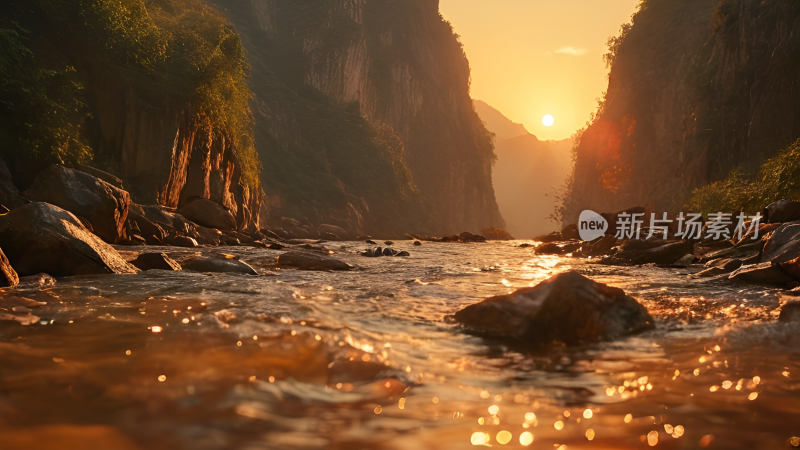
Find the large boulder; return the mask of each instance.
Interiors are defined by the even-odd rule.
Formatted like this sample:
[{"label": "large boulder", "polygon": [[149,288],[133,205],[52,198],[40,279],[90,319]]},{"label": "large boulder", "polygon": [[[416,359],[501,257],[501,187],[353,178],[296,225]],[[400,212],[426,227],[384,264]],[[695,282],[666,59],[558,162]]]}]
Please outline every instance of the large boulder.
[{"label": "large boulder", "polygon": [[12,176],[6,164],[3,160],[0,160],[0,204],[10,210],[22,206],[27,203],[19,194],[18,190],[14,184],[12,178]]},{"label": "large boulder", "polygon": [[32,201],[50,203],[85,219],[91,224],[94,233],[107,242],[112,243],[117,243],[124,237],[126,221],[130,202],[130,198],[128,193],[89,174],[57,165],[51,165],[36,176],[30,187],[22,195]]},{"label": "large boulder", "polygon": [[76,275],[137,273],[137,269],[126,262],[116,250],[88,231],[74,215],[54,205],[38,202],[34,202],[14,210],[0,217],[0,246],[20,276],[26,276],[45,273],[58,277]]},{"label": "large boulder", "polygon": [[782,223],[796,221],[800,220],[800,202],[796,201],[782,200],[778,200],[765,207],[762,213],[763,219],[765,223]]},{"label": "large boulder", "polygon": [[352,266],[335,258],[320,253],[300,251],[292,251],[279,255],[276,260],[277,265],[283,267],[290,267],[307,270],[351,270]]},{"label": "large boulder", "polygon": [[148,245],[162,245],[167,234],[161,226],[151,221],[137,211],[131,208],[128,215],[128,221],[139,230],[140,234]]},{"label": "large boulder", "polygon": [[546,344],[554,341],[573,344],[615,339],[654,327],[654,321],[643,305],[620,289],[595,282],[575,272],[571,271],[555,275],[533,287],[520,289],[510,294],[491,297],[458,311],[455,315],[456,320],[474,333],[491,337],[510,338],[529,344]]},{"label": "large boulder", "polygon": [[783,224],[772,233],[765,244],[761,258],[761,262],[774,262],[779,263],[788,261],[797,258],[800,254],[800,221]]},{"label": "large boulder", "polygon": [[210,228],[215,228],[221,230],[235,230],[237,225],[235,217],[228,209],[208,199],[200,198],[184,205],[178,209],[177,213],[197,224]]}]

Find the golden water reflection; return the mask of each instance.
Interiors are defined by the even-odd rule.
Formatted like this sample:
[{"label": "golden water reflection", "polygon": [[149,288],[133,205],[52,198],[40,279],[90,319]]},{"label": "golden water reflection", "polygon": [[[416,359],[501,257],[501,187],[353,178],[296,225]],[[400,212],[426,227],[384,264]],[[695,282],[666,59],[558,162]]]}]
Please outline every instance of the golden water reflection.
[{"label": "golden water reflection", "polygon": [[[59,281],[56,287],[23,294],[27,298],[48,304],[35,310],[45,324],[25,326],[0,322],[0,439],[3,449],[44,449],[53,439],[79,450],[96,441],[122,449],[320,449],[459,449],[469,445],[566,449],[599,448],[619,449],[666,448],[772,449],[800,446],[800,385],[795,376],[800,365],[800,328],[775,322],[776,297],[771,289],[688,278],[678,269],[605,267],[567,258],[537,256],[512,244],[492,243],[485,246],[432,244],[412,249],[411,260],[373,261],[337,248],[337,256],[362,268],[349,274],[274,270],[260,263],[266,250],[229,250],[265,272],[263,276],[146,273],[127,277],[85,277]],[[444,318],[459,308],[483,298],[530,285],[569,267],[622,288],[641,299],[657,319],[657,330],[616,342],[572,348],[525,349],[468,335]]]}]

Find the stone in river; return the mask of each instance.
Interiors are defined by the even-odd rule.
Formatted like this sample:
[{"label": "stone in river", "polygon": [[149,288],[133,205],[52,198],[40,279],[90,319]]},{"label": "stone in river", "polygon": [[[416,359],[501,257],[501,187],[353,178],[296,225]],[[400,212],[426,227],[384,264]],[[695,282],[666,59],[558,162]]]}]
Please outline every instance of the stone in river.
[{"label": "stone in river", "polygon": [[56,277],[76,275],[137,273],[138,269],[128,264],[115,249],[87,230],[74,215],[56,206],[47,203],[33,202],[0,216],[0,246],[19,275],[24,276],[46,273]]},{"label": "stone in river", "polygon": [[353,268],[350,265],[330,256],[315,252],[293,251],[289,251],[278,256],[276,262],[278,266],[287,267],[292,267],[307,270],[349,270]]},{"label": "stone in river", "polygon": [[791,222],[781,225],[779,228],[772,232],[765,245],[762,253],[761,262],[775,262],[779,263],[791,260],[800,256],[800,222]]},{"label": "stone in river", "polygon": [[184,205],[178,209],[177,213],[197,224],[210,228],[215,228],[221,230],[232,230],[236,229],[236,220],[233,214],[225,207],[209,199],[201,198]]},{"label": "stone in river", "polygon": [[728,278],[752,283],[763,284],[786,284],[796,280],[796,277],[789,272],[796,272],[800,275],[800,268],[797,267],[796,260],[794,262],[778,263],[771,261],[756,264],[744,265],[730,274]]},{"label": "stone in river", "polygon": [[423,244],[419,241],[414,241],[413,245],[416,246],[420,246]]},{"label": "stone in river", "polygon": [[474,333],[491,337],[508,338],[531,344],[546,344],[554,341],[573,344],[615,339],[654,327],[654,321],[643,305],[620,289],[593,281],[573,271],[555,275],[533,287],[519,289],[513,293],[491,297],[458,311],[454,319]]},{"label": "stone in river", "polygon": [[410,256],[410,253],[407,251],[401,251],[394,256],[402,257],[409,256]]},{"label": "stone in river", "polygon": [[259,274],[253,267],[243,262],[237,260],[215,255],[201,255],[189,259],[182,264],[183,269],[196,272],[209,272],[232,273],[239,273],[253,275]]},{"label": "stone in river", "polygon": [[0,249],[0,287],[16,287],[19,283],[19,277],[16,271],[12,267],[4,253]]},{"label": "stone in river", "polygon": [[178,263],[164,253],[141,253],[135,260],[131,261],[133,265],[141,270],[157,270],[180,271],[181,267]]},{"label": "stone in river", "polygon": [[778,200],[765,207],[762,213],[763,219],[765,223],[780,223],[796,221],[800,220],[800,202],[796,201],[782,200]]},{"label": "stone in river", "polygon": [[130,201],[129,193],[89,174],[57,165],[51,165],[37,175],[30,187],[23,193],[24,197],[34,201],[50,203],[85,219],[90,223],[94,234],[109,243],[117,243],[123,239]]}]

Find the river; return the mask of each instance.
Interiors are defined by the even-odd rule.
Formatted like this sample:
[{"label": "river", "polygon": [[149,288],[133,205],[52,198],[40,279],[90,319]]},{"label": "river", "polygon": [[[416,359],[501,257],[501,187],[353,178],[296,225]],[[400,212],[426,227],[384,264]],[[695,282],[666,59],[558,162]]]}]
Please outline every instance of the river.
[{"label": "river", "polygon": [[[63,278],[54,285],[20,292],[25,298],[48,303],[33,310],[34,324],[0,321],[0,440],[2,449],[415,449],[462,449],[484,444],[503,448],[574,449],[707,448],[730,449],[778,449],[800,444],[800,326],[775,322],[779,290],[716,279],[688,279],[693,269],[603,266],[584,259],[536,255],[516,241],[479,244],[427,243],[419,247],[402,240],[393,246],[411,252],[411,257],[366,258],[356,254],[366,246],[356,242],[326,243],[336,256],[358,268],[349,272],[279,270],[272,265],[279,251],[240,247],[202,249],[237,257],[259,269],[260,276],[153,271],[136,274]],[[657,321],[655,330],[614,342],[569,348],[527,349],[466,334],[447,316],[481,299],[528,286],[565,270],[575,270],[595,280],[617,286],[642,301]],[[195,250],[147,247],[147,251],[161,250],[181,261]]]}]

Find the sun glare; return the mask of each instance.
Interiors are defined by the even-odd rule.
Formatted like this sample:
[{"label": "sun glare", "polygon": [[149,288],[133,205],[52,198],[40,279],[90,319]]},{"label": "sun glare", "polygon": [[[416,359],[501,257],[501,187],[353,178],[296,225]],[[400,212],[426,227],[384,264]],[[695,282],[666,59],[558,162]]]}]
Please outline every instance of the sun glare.
[{"label": "sun glare", "polygon": [[548,114],[542,118],[542,122],[544,126],[549,127],[553,125],[554,123],[554,118],[552,115]]}]

